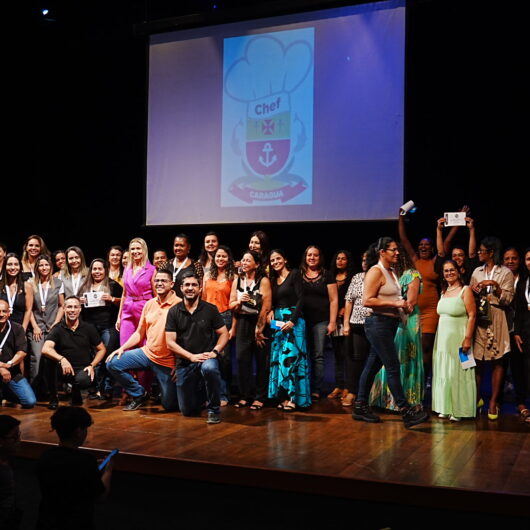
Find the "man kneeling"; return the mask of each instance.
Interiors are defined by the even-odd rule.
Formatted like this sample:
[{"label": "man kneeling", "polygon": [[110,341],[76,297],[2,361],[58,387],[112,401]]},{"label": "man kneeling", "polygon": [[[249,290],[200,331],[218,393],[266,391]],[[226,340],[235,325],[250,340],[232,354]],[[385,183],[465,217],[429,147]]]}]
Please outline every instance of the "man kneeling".
[{"label": "man kneeling", "polygon": [[[169,411],[177,409],[177,393],[172,377],[175,366],[175,356],[167,347],[165,337],[165,325],[168,311],[181,300],[172,289],[174,285],[172,278],[172,274],[169,270],[161,269],[156,273],[154,281],[157,296],[146,303],[143,309],[138,328],[122,346],[108,356],[107,361],[107,369],[133,399],[123,410],[132,411],[142,406],[148,399],[148,393],[128,371],[133,370],[142,370],[151,369],[155,374],[160,385],[162,406]],[[146,339],[145,345],[131,350],[132,347],[142,343]]]},{"label": "man kneeling", "polygon": [[[168,348],[177,355],[177,391],[180,409],[184,416],[198,414],[205,397],[208,403],[208,424],[220,423],[220,388],[221,380],[218,359],[219,352],[223,350],[228,341],[229,335],[223,320],[215,306],[201,300],[201,287],[198,279],[192,271],[184,274],[181,285],[184,301],[169,310],[166,325],[166,340]],[[205,386],[206,396],[200,389]]]}]

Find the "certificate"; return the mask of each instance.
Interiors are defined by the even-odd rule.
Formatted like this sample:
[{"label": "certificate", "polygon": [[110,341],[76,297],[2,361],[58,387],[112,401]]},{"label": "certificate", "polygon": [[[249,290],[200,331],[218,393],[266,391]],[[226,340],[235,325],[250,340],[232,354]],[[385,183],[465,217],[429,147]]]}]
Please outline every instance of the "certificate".
[{"label": "certificate", "polygon": [[102,291],[92,291],[84,293],[85,303],[85,308],[91,308],[105,306],[105,301],[101,299],[105,293]]},{"label": "certificate", "polygon": [[466,212],[446,212],[444,214],[445,222],[445,226],[466,226]]}]

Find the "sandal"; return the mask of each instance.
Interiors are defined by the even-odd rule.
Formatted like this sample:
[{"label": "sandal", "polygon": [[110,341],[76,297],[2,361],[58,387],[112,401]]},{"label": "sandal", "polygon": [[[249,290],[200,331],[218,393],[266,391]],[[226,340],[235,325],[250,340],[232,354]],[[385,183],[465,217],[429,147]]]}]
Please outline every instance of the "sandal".
[{"label": "sandal", "polygon": [[352,393],[348,393],[342,400],[342,406],[352,406],[354,401],[355,397]]},{"label": "sandal", "polygon": [[235,408],[243,408],[247,406],[248,406],[248,402],[244,401],[245,400],[241,400],[237,402],[234,405]]},{"label": "sandal", "polygon": [[250,410],[257,411],[261,410],[263,408],[264,404],[258,401],[254,401],[250,407],[249,406]]},{"label": "sandal", "polygon": [[288,402],[287,404],[283,405],[283,411],[286,412],[292,412],[296,410],[296,406],[294,403]]}]

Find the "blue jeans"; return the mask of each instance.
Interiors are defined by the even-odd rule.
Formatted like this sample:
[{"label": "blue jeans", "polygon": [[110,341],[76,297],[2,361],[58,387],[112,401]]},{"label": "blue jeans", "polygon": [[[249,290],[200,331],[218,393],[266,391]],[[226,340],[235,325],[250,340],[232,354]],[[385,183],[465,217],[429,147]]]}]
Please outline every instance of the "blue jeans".
[{"label": "blue jeans", "polygon": [[152,370],[156,376],[160,385],[162,406],[169,411],[178,409],[177,393],[175,385],[171,379],[172,368],[153,363],[140,347],[135,349],[126,351],[119,359],[115,356],[107,365],[107,369],[131,397],[138,398],[145,394],[145,390],[133,376],[128,372],[131,370]]},{"label": "blue jeans", "polygon": [[316,323],[307,323],[306,330],[308,341],[309,350],[311,362],[311,392],[321,394],[324,378],[324,352],[327,333],[328,320]]},{"label": "blue jeans", "polygon": [[1,382],[0,385],[0,393],[6,393],[8,399],[12,397],[22,405],[27,408],[31,408],[35,406],[37,399],[27,379],[22,377],[18,381],[12,380],[7,383]]},{"label": "blue jeans", "polygon": [[221,377],[219,367],[219,363],[217,359],[209,359],[201,363],[192,363],[177,368],[177,381],[176,386],[181,413],[185,416],[190,416],[198,414],[202,404],[206,399],[208,403],[208,411],[219,413],[220,409],[220,399]]},{"label": "blue jeans", "polygon": [[377,372],[384,366],[386,371],[389,388],[397,405],[401,408],[408,405],[403,390],[400,378],[400,365],[397,351],[395,347],[394,340],[397,329],[399,323],[399,319],[393,317],[381,315],[373,315],[366,318],[365,323],[365,328],[366,336],[370,344],[370,351],[363,371],[361,375],[357,400],[367,402],[370,391]]}]

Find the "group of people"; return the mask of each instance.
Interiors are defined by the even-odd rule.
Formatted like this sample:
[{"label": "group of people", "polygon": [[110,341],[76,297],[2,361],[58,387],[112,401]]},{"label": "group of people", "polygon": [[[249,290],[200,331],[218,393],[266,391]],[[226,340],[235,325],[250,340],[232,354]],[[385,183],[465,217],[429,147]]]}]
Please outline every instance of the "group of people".
[{"label": "group of people", "polygon": [[[435,241],[424,237],[415,250],[407,236],[405,215],[399,215],[399,238],[381,237],[360,257],[361,272],[354,274],[355,264],[350,251],[338,250],[326,269],[321,249],[316,245],[307,246],[298,268],[292,268],[283,249],[272,249],[266,232],[255,231],[238,262],[214,232],[206,233],[198,260],[191,259],[190,239],[179,233],[173,240],[173,256],[158,248],[150,261],[146,241],[134,237],[126,250],[112,245],[105,258],[96,258],[87,266],[82,249],[76,246],[50,254],[41,236],[31,235],[23,245],[21,257],[0,245],[0,372],[3,396],[31,408],[38,399],[48,399],[51,410],[58,407],[61,384],[71,393],[72,404],[82,404],[85,389],[91,399],[111,400],[117,385],[123,390],[120,401],[126,411],[138,410],[155,394],[167,411],[179,410],[185,415],[196,415],[206,404],[209,423],[219,423],[221,407],[228,405],[258,411],[271,402],[284,412],[307,408],[323,397],[340,400],[343,406],[352,407],[354,420],[380,422],[371,406],[399,411],[407,428],[429,419],[424,407],[426,388],[431,388],[433,411],[454,421],[475,416],[484,405],[492,422],[498,418],[508,366],[515,390],[518,412],[525,421],[530,421],[527,402],[530,385],[530,248],[522,255],[514,248],[502,250],[498,239],[486,236],[477,248],[473,218],[466,217],[469,240],[467,248],[452,247],[457,227],[445,231],[443,218],[438,221]],[[332,391],[324,394],[324,354],[329,337],[334,354],[335,382]],[[491,370],[491,391],[487,405],[480,389],[488,366]],[[237,364],[237,386],[232,382],[232,350]]]}]

